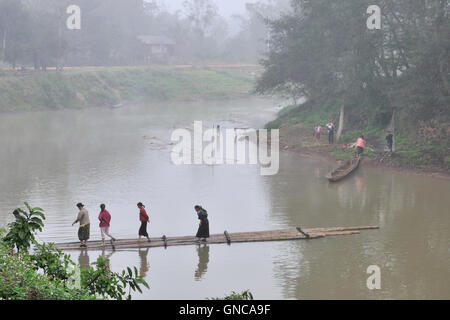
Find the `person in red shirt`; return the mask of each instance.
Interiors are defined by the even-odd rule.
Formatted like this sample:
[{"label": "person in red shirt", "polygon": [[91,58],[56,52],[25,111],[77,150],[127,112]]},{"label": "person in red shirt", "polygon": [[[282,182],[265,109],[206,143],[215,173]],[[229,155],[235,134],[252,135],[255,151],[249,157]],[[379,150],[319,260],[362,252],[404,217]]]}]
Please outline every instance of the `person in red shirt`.
[{"label": "person in red shirt", "polygon": [[140,201],[137,205],[140,211],[139,213],[139,217],[141,222],[141,226],[139,230],[139,241],[141,241],[142,236],[146,237],[149,243],[151,240],[147,232],[147,225],[150,220],[148,215],[146,212],[145,207]]},{"label": "person in red shirt", "polygon": [[111,217],[110,213],[105,209],[105,204],[101,204],[100,207],[101,211],[98,217],[98,218],[100,222],[99,226],[101,230],[102,243],[104,247],[105,245],[105,235],[109,237],[111,239],[111,243],[116,240],[109,232]]}]

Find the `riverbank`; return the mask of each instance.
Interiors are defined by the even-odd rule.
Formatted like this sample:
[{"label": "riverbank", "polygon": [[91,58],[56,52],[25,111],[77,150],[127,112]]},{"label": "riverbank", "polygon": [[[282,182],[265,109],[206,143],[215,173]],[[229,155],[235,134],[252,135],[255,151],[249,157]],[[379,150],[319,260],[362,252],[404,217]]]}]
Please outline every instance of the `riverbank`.
[{"label": "riverbank", "polygon": [[397,136],[396,151],[390,156],[384,152],[383,136],[386,131],[373,129],[358,131],[351,128],[344,132],[339,142],[332,145],[328,144],[328,134],[324,128],[319,141],[314,135],[315,124],[320,123],[325,126],[320,119],[336,119],[338,114],[321,110],[315,110],[287,107],[279,113],[279,117],[267,125],[267,127],[280,129],[280,148],[285,151],[297,153],[302,155],[325,158],[330,161],[339,162],[351,158],[356,150],[350,146],[355,142],[358,134],[364,133],[368,142],[368,146],[365,151],[364,164],[367,166],[381,168],[406,174],[421,175],[450,179],[450,154],[445,143],[438,145],[431,143],[421,143],[402,136]]},{"label": "riverbank", "polygon": [[143,100],[176,101],[208,100],[241,98],[249,95],[253,88],[253,83],[259,72],[259,67],[250,65],[216,65],[199,67],[193,66],[153,66],[131,67],[110,67],[106,68],[98,67],[68,68],[61,72],[50,70],[46,72],[22,71],[4,71],[0,73],[0,112],[37,110],[42,109],[84,108],[102,106],[117,106],[123,103]]}]

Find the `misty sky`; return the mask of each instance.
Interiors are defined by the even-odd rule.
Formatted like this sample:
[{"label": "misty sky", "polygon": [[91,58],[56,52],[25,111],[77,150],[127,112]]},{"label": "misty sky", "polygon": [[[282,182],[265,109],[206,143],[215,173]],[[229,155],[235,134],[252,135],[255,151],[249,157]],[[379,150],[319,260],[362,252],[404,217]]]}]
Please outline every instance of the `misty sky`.
[{"label": "misty sky", "polygon": [[[248,3],[258,2],[255,0],[215,0],[215,3],[219,6],[220,14],[225,17],[229,17],[234,14],[241,14],[245,13],[245,4]],[[183,9],[183,4],[185,0],[160,0],[160,2],[165,4],[165,5],[170,11],[174,11],[178,9]]]}]

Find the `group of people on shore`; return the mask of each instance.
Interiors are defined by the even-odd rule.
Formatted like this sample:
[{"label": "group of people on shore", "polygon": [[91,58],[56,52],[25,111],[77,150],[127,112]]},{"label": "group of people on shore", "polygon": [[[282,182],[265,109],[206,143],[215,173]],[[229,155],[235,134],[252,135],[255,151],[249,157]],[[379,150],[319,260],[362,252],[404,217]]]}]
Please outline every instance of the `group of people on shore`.
[{"label": "group of people on shore", "polygon": [[[331,120],[326,124],[326,129],[328,132],[328,138],[329,144],[334,144],[335,137],[336,127]],[[358,138],[355,144],[357,151],[356,150],[357,157],[364,153],[364,149],[367,143],[363,135],[358,137]],[[386,151],[392,154],[393,152],[393,132],[389,130],[386,136],[386,147],[385,151]],[[323,128],[319,123],[314,129],[314,133],[316,140],[320,141]]]},{"label": "group of people on shore", "polygon": [[[89,214],[83,203],[77,203],[77,207],[79,211],[76,219],[72,224],[72,226],[79,223],[78,236],[81,244],[80,247],[87,247],[87,243],[90,237],[90,221]],[[106,209],[106,204],[100,204],[100,212],[98,216],[100,230],[101,230],[102,245],[105,246],[106,237],[109,237],[112,245],[117,239],[110,234],[111,214]],[[201,241],[206,242],[210,235],[209,232],[209,225],[208,214],[206,210],[200,206],[196,205],[194,208],[200,221],[200,223],[196,237]],[[139,237],[138,240],[142,242],[142,237],[146,238],[148,242],[152,242],[147,231],[147,227],[150,220],[143,203],[139,202],[137,206],[139,210],[139,219],[141,224],[138,233]]]},{"label": "group of people on shore", "polygon": [[[330,120],[329,120],[326,126],[326,130],[328,131],[328,138],[329,144],[334,144],[336,128],[335,124]],[[357,151],[357,156],[359,156],[364,153],[364,149],[366,145],[366,140],[365,140],[363,135],[361,135],[357,140],[355,144]],[[320,141],[321,137],[322,127],[319,123],[315,128],[315,136],[318,141]]]},{"label": "group of people on shore", "polygon": [[[336,128],[336,127],[332,121],[330,120],[325,127],[328,132],[328,138],[329,144],[334,144],[334,139]],[[323,127],[319,124],[315,127],[315,135],[316,139],[320,141]]]}]

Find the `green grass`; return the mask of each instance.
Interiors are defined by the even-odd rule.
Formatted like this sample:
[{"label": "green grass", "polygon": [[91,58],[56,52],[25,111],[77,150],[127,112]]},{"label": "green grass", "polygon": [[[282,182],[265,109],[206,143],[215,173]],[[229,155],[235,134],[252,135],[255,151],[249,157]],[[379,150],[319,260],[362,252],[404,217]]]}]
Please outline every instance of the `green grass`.
[{"label": "green grass", "polygon": [[332,151],[331,154],[332,157],[337,160],[344,160],[351,159],[354,155],[354,150],[353,152],[340,150],[335,150],[337,151]]},{"label": "green grass", "polygon": [[280,111],[278,115],[278,118],[266,125],[267,129],[279,129],[285,126],[294,125],[300,123],[313,128],[318,124],[325,126],[330,118],[337,122],[340,110],[340,103],[325,103],[319,106],[313,105],[307,102],[303,105],[298,106],[292,105],[288,106]]},{"label": "green grass", "polygon": [[247,96],[253,90],[253,80],[248,77],[243,76],[239,69],[232,69],[225,71],[208,68],[142,67],[113,67],[111,68],[81,68],[69,69],[59,73],[52,71],[22,75],[12,75],[0,77],[0,111],[29,110],[40,108],[71,108],[112,105],[125,101],[137,101],[141,99],[170,100],[196,100],[229,99]]},{"label": "green grass", "polygon": [[450,168],[450,155],[448,156],[446,156],[444,160],[447,166]]}]

